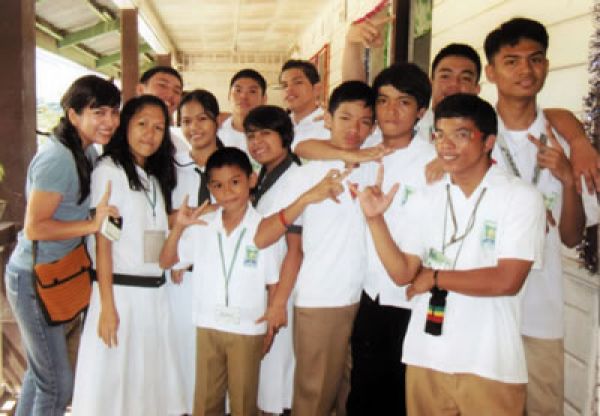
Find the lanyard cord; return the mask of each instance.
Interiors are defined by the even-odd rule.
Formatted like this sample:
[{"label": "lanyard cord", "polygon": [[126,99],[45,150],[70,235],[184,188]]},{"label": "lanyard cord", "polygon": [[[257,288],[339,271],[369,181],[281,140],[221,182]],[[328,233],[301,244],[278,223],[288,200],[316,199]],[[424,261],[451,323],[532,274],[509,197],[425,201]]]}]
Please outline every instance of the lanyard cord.
[{"label": "lanyard cord", "polygon": [[236,243],[234,251],[230,264],[229,268],[227,271],[225,264],[224,252],[223,251],[222,235],[219,231],[218,235],[219,251],[221,261],[222,271],[225,287],[225,306],[228,306],[229,296],[228,291],[229,283],[231,276],[237,257],[242,239],[246,231],[245,227],[241,232]]},{"label": "lanyard cord", "polygon": [[144,189],[144,194],[146,199],[148,203],[152,209],[153,217],[156,218],[156,205],[157,199],[156,190],[156,186],[154,182],[150,177],[149,179],[152,185],[152,199],[150,199],[149,195],[145,188]]},{"label": "lanyard cord", "polygon": [[[446,186],[447,200],[445,212],[444,221],[442,248],[442,253],[445,254],[446,248],[455,243],[460,241],[460,245],[457,252],[452,265],[452,270],[455,269],[457,261],[462,249],[465,239],[472,230],[474,226],[477,211],[485,193],[488,188],[483,188],[470,215],[467,225],[463,234],[459,236],[456,235],[458,231],[456,216],[450,192],[450,186],[448,183]],[[450,212],[453,228],[453,232],[448,242],[446,244],[446,230],[448,211]]]},{"label": "lanyard cord", "polygon": [[[518,177],[523,179],[521,174],[511,153],[502,134],[498,134],[496,144],[499,146],[501,153],[513,174]],[[540,166],[536,163],[534,167],[532,178],[532,183],[535,187],[538,184],[541,171]],[[547,136],[542,133],[539,140],[542,145],[547,145]]]}]

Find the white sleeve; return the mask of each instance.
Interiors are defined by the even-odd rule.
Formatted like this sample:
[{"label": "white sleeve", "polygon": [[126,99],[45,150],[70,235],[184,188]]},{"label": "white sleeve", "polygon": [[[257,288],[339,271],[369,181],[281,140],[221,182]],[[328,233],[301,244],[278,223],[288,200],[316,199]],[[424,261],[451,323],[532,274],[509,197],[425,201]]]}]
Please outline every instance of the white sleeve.
[{"label": "white sleeve", "polygon": [[123,180],[124,176],[124,172],[117,168],[106,163],[101,163],[92,171],[90,198],[90,207],[93,208],[97,206],[105,193],[108,182],[111,184],[111,192],[109,200],[109,204],[121,209],[124,205],[126,197],[128,193],[128,183]]},{"label": "white sleeve", "polygon": [[417,191],[415,195],[408,199],[407,203],[403,206],[401,218],[397,218],[392,224],[390,231],[392,237],[397,243],[400,249],[407,254],[418,256],[420,259],[426,250],[425,243],[423,239],[424,227],[423,221],[424,217],[424,213],[429,212],[424,201],[424,196],[422,192]]},{"label": "white sleeve", "polygon": [[544,243],[545,239],[546,215],[545,207],[541,193],[528,186],[515,186],[511,198],[507,203],[506,214],[502,221],[502,226],[498,228],[497,249],[497,258],[530,260],[534,262],[533,268],[537,269],[542,267]]}]

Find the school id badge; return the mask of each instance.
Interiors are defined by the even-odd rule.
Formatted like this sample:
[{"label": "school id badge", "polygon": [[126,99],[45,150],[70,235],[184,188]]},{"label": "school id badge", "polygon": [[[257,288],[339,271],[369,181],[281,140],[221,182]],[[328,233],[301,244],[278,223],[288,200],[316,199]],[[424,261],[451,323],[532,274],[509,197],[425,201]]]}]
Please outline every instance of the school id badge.
[{"label": "school id badge", "polygon": [[429,268],[436,270],[451,269],[452,267],[452,263],[448,257],[441,251],[434,248],[430,248],[427,252],[424,261],[424,265]]},{"label": "school id badge", "polygon": [[240,315],[241,317],[240,309],[236,307],[227,306],[223,305],[218,305],[216,308],[216,320],[219,324],[226,325],[236,325],[236,326],[240,324]]},{"label": "school id badge", "polygon": [[259,252],[258,248],[254,246],[246,246],[244,261],[244,266],[249,267],[253,267],[254,269],[257,265],[258,258]]}]

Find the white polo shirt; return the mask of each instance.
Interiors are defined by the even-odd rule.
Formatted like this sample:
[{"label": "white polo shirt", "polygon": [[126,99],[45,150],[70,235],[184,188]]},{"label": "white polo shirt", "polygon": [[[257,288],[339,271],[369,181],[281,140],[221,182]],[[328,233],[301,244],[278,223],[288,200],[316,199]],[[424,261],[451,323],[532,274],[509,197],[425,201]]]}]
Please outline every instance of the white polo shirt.
[{"label": "white polo shirt", "polygon": [[[158,261],[150,263],[144,262],[144,235],[146,230],[158,231],[164,233],[165,238],[168,229],[167,216],[162,195],[158,181],[152,176],[148,177],[145,171],[136,165],[136,171],[148,191],[134,191],[130,189],[128,180],[124,170],[116,165],[109,156],[101,160],[94,169],[92,174],[91,197],[91,207],[95,207],[102,197],[106,189],[107,182],[111,181],[111,195],[108,203],[117,207],[122,218],[122,227],[120,239],[112,243],[112,251],[113,273],[148,276],[160,276],[163,271],[158,265]],[[96,269],[96,261],[95,238],[88,238],[88,250]],[[153,209],[151,202],[156,201]]]},{"label": "white polo shirt", "polygon": [[[551,210],[557,225],[550,228],[545,235],[544,254],[544,267],[539,270],[532,270],[528,277],[528,283],[523,298],[522,334],[536,338],[555,339],[562,338],[564,334],[564,307],[560,233],[558,227],[562,209],[563,188],[561,182],[553,176],[549,169],[541,169],[539,175],[539,180],[536,186],[543,196],[546,208]],[[546,134],[546,119],[542,110],[538,109],[536,119],[526,131],[510,131],[504,125],[499,115],[498,118],[498,132],[507,146],[521,176],[527,183],[532,183],[534,169],[537,163],[537,148],[527,139],[527,133],[539,138],[542,133]],[[583,197],[588,225],[594,225],[598,219],[598,207],[594,196],[584,192]],[[492,155],[498,165],[511,174],[514,174],[500,148],[501,140],[498,136]],[[568,143],[553,129],[554,134],[568,156],[569,152]]]},{"label": "white polo shirt", "polygon": [[[317,204],[308,205],[296,223],[303,226],[302,239],[304,256],[297,280],[295,305],[301,307],[336,307],[347,306],[358,302],[366,270],[366,225],[358,200],[353,198],[347,188],[338,196],[339,204],[329,199]],[[283,202],[288,203],[320,181],[332,169],[344,170],[344,162],[334,161],[314,161],[297,169],[291,183],[287,188],[288,193]],[[360,188],[373,183],[374,177],[370,165],[362,166],[353,170],[347,181],[358,183]]]},{"label": "white polo shirt", "polygon": [[[383,189],[386,193],[395,183],[399,183],[400,187],[392,203],[384,215],[386,222],[391,229],[397,227],[397,223],[404,215],[404,208],[406,204],[416,191],[426,186],[425,171],[425,166],[436,157],[434,146],[416,136],[407,147],[397,150],[393,153],[383,158],[384,172]],[[386,271],[378,256],[370,233],[367,233],[367,272],[363,290],[374,300],[379,296],[379,303],[383,305],[410,308],[412,303],[406,300],[406,286],[399,286],[395,284]]]},{"label": "white polo shirt", "polygon": [[175,164],[177,179],[177,185],[172,194],[172,203],[173,209],[178,209],[182,204],[183,200],[186,195],[188,196],[188,206],[193,207],[198,207],[198,195],[201,182],[201,176],[199,171],[204,171],[204,167],[198,166],[192,158],[188,150],[184,152],[180,152],[175,155]]},{"label": "white polo shirt", "polygon": [[[303,141],[311,139],[319,139],[326,140],[330,139],[331,134],[330,130],[325,127],[324,118],[324,111],[321,107],[317,107],[313,112],[303,118],[297,123],[296,123],[291,115],[290,116],[294,125],[294,139],[292,143],[292,149],[295,149],[297,144]],[[317,118],[321,118],[318,120],[314,120]]]},{"label": "white polo shirt", "polygon": [[244,132],[241,132],[235,129],[232,124],[233,120],[233,116],[230,116],[222,123],[217,132],[217,136],[226,147],[235,147],[245,152],[250,159],[254,172],[259,172],[261,165],[253,159],[249,154],[246,137]]},{"label": "white polo shirt", "polygon": [[169,128],[171,139],[175,147],[176,153],[181,152],[188,152],[191,150],[191,146],[183,134],[180,127],[172,126]]},{"label": "white polo shirt", "polygon": [[[253,242],[256,230],[262,218],[249,204],[242,222],[227,236],[222,223],[222,208],[203,217],[209,224],[192,226],[185,230],[178,245],[178,253],[181,264],[194,264],[192,273],[194,285],[193,315],[195,324],[199,327],[209,328],[232,333],[251,335],[257,335],[266,333],[266,323],[257,324],[254,322],[264,314],[267,304],[267,294],[266,285],[277,283],[279,272],[272,248],[258,250]],[[231,275],[226,285],[226,274],[231,268]],[[218,242],[221,235],[221,246]]]},{"label": "white polo shirt", "polygon": [[[519,259],[533,261],[536,267],[542,259],[545,217],[542,197],[531,186],[508,174],[498,167],[492,166],[476,190],[467,199],[458,186],[452,185],[448,177],[426,188],[412,197],[405,208],[406,216],[401,226],[391,231],[399,240],[403,251],[420,257],[424,265],[437,269],[451,269],[454,262],[456,271],[496,266],[499,259]],[[527,383],[527,372],[520,332],[520,304],[522,289],[516,296],[470,296],[448,291],[442,334],[434,337],[424,331],[430,296],[430,292],[415,296],[412,314],[405,340],[402,361],[408,364],[448,373],[468,373],[507,383]],[[482,191],[486,189],[477,209],[472,229],[463,240],[446,247],[445,258],[441,255],[443,240],[448,241],[454,233],[446,189],[448,185],[457,223],[456,237],[463,235]]]}]

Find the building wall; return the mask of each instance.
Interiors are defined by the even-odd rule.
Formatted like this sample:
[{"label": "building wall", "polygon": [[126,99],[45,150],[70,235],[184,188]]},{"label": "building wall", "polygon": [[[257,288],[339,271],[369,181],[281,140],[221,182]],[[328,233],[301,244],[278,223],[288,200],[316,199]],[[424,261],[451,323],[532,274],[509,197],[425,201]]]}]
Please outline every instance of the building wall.
[{"label": "building wall", "polygon": [[[540,105],[548,107],[565,107],[580,115],[583,109],[582,99],[587,93],[587,69],[588,47],[593,28],[591,14],[592,0],[434,0],[432,15],[432,56],[448,43],[455,42],[467,43],[476,48],[485,64],[485,55],[483,51],[483,44],[486,34],[500,23],[516,16],[532,18],[541,21],[547,28],[550,38],[548,55],[550,62],[550,71],[544,88],[539,97]],[[494,86],[487,82],[483,74],[481,95],[491,102],[495,102],[496,94]]]}]

